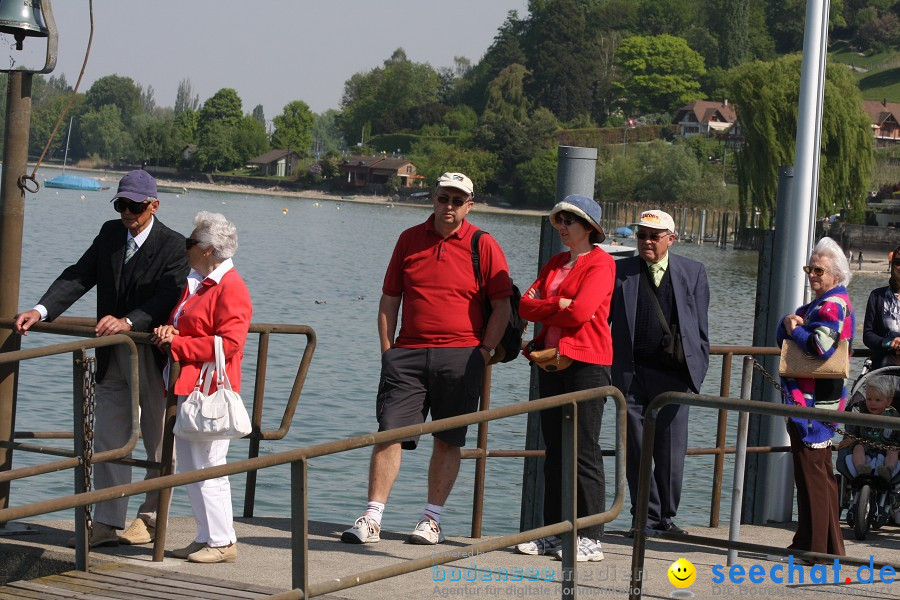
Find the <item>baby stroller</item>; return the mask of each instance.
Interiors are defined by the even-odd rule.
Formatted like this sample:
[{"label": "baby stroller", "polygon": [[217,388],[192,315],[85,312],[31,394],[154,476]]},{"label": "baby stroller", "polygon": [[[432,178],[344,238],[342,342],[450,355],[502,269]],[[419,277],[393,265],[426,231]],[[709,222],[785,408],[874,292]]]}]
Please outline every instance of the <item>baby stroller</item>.
[{"label": "baby stroller", "polygon": [[[854,531],[856,539],[864,540],[869,530],[877,530],[890,521],[900,522],[900,492],[897,487],[900,483],[900,471],[888,482],[874,472],[859,476],[848,457],[853,453],[851,448],[839,449],[836,463],[840,488],[840,511],[846,510],[846,522]],[[896,407],[900,408],[900,367],[892,366],[865,372],[854,382],[845,411],[852,411],[854,406],[865,405],[866,397],[866,381],[875,376],[886,375],[898,378],[894,401]],[[897,427],[900,429],[900,419]]]}]

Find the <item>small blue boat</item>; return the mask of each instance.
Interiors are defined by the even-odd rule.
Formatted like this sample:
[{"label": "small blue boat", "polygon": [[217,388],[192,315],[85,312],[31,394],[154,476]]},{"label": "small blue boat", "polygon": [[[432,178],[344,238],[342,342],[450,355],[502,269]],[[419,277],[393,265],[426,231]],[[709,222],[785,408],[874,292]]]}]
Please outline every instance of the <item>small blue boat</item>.
[{"label": "small blue boat", "polygon": [[100,182],[94,178],[77,176],[66,174],[62,174],[44,182],[44,186],[50,188],[57,188],[88,191],[96,191],[110,188],[101,186]]}]

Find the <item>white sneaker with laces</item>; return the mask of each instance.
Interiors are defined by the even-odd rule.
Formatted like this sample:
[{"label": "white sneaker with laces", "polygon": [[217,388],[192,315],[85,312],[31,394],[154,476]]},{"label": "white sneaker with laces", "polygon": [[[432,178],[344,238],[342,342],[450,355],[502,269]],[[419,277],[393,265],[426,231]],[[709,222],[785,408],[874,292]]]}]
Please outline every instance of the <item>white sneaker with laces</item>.
[{"label": "white sneaker with laces", "polygon": [[354,525],[343,532],[341,536],[341,541],[347,543],[361,544],[368,543],[375,543],[380,541],[380,525],[373,519],[367,515],[363,515],[355,521]]},{"label": "white sneaker with laces", "polygon": [[[576,562],[595,562],[602,561],[604,557],[601,544],[597,541],[589,538],[579,536],[576,554]],[[557,560],[562,560],[562,549],[561,547],[554,552]]]},{"label": "white sneaker with laces", "polygon": [[432,545],[444,542],[446,537],[442,534],[440,525],[431,519],[424,518],[417,523],[414,530],[408,539],[408,542],[413,544]]},{"label": "white sneaker with laces", "polygon": [[546,555],[551,554],[561,547],[561,539],[556,536],[550,536],[545,538],[540,538],[536,540],[519,544],[514,548],[517,553],[528,555]]}]

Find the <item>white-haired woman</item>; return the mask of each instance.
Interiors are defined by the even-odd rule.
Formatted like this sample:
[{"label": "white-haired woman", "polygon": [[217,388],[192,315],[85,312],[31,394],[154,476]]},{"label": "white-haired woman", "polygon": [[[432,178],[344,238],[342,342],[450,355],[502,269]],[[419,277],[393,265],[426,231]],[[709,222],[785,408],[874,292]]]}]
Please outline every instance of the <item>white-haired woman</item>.
[{"label": "white-haired woman", "polygon": [[[787,426],[791,445],[798,506],[798,528],[789,549],[845,555],[839,515],[838,490],[832,467],[831,450],[833,431],[827,424],[812,420],[791,418]],[[815,299],[783,318],[777,332],[778,343],[796,343],[808,354],[826,359],[834,353],[841,339],[852,342],[855,325],[855,318],[846,287],[852,277],[848,261],[838,244],[830,238],[824,238],[817,243],[804,269]],[[782,384],[797,405],[812,407],[832,407],[843,410],[847,400],[847,390],[843,379],[826,379],[782,378]]]},{"label": "white-haired woman", "polygon": [[[186,287],[167,324],[154,329],[155,342],[160,346],[169,343],[173,359],[181,364],[181,373],[173,389],[180,403],[192,391],[203,364],[215,360],[214,336],[222,337],[226,361],[226,372],[234,390],[240,391],[243,350],[251,319],[252,307],[248,288],[233,266],[232,257],[238,248],[236,227],[222,215],[203,211],[194,217],[194,229],[185,242],[191,268]],[[173,556],[199,563],[233,562],[237,556],[236,537],[233,525],[230,485],[227,476],[186,485],[196,524],[196,538],[189,546],[172,551]],[[229,444],[227,440],[200,442],[176,438],[176,462],[179,473],[225,464]]]}]

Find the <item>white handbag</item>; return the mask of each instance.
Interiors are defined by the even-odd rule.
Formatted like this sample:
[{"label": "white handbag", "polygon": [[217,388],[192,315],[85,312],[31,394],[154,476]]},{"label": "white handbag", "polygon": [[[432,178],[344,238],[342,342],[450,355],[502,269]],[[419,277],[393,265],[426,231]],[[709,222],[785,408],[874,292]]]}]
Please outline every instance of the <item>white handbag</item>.
[{"label": "white handbag", "polygon": [[[251,422],[240,395],[233,391],[225,369],[225,356],[221,337],[215,335],[215,362],[204,363],[194,389],[179,407],[173,434],[188,441],[207,441],[236,439],[248,435],[252,430]],[[213,394],[209,393],[214,369],[217,374],[217,389]]]}]

